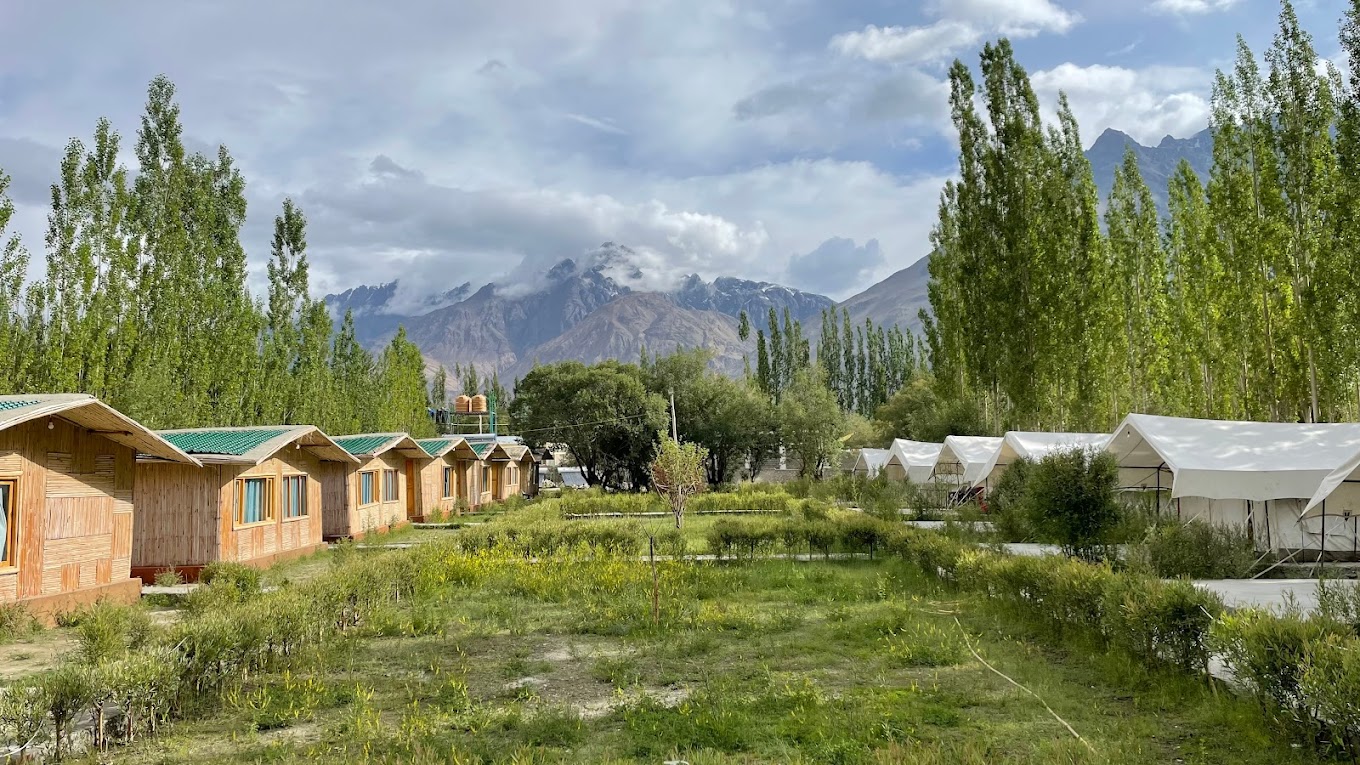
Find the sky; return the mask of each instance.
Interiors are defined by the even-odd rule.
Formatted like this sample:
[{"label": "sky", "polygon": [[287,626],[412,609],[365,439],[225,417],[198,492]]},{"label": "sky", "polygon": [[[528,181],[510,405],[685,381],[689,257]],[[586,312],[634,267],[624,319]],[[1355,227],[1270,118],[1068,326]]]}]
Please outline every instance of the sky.
[{"label": "sky", "polygon": [[[1120,129],[1146,144],[1206,128],[1213,71],[1231,64],[1238,33],[1260,54],[1271,40],[1279,5],[1265,0],[933,0],[914,3],[879,0],[494,0],[326,0],[211,3],[14,0],[0,4],[0,169],[11,175],[19,234],[40,263],[49,191],[67,140],[92,136],[97,118],[108,117],[121,134],[129,166],[148,81],[162,72],[176,83],[188,147],[208,153],[226,144],[246,176],[250,210],[243,234],[256,289],[262,289],[273,218],[290,195],[307,215],[312,288],[317,295],[398,279],[404,300],[471,282],[531,280],[565,257],[582,258],[608,240],[633,247],[649,282],[660,288],[688,273],[767,280],[844,299],[926,255],[941,186],[957,167],[944,75],[956,56],[974,67],[983,42],[1008,35],[1047,108],[1066,91],[1088,146],[1107,128]],[[1296,6],[1323,57],[1336,56],[1341,0],[1309,0]]]}]

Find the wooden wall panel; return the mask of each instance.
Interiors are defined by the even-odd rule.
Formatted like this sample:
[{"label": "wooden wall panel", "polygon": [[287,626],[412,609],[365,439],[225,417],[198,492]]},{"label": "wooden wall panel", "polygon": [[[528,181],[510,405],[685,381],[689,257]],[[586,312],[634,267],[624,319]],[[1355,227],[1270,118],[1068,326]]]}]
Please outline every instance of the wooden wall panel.
[{"label": "wooden wall panel", "polygon": [[128,550],[134,566],[141,568],[203,565],[219,558],[220,550],[218,526],[222,467],[218,466],[199,467],[166,463],[137,463],[133,500],[134,511],[131,515],[115,512],[115,551]]},{"label": "wooden wall panel", "polygon": [[135,522],[135,515],[128,513],[112,513],[112,554],[114,558],[131,558],[133,547],[133,537]]},{"label": "wooden wall panel", "polygon": [[0,453],[0,474],[18,474],[23,472],[23,464],[25,460],[24,456],[20,453],[16,451],[5,451]]},{"label": "wooden wall panel", "polygon": [[48,540],[110,535],[114,532],[113,499],[106,495],[98,497],[82,498],[63,497],[55,498],[49,497],[46,501]]},{"label": "wooden wall panel", "polygon": [[48,540],[45,550],[48,566],[54,566],[69,563],[92,563],[102,559],[111,559],[112,534]]}]

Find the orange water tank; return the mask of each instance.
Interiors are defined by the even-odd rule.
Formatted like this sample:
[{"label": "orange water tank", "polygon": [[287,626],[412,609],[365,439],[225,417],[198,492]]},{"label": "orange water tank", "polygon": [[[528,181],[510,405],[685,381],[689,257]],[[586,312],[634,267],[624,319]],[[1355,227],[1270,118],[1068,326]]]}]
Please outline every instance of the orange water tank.
[{"label": "orange water tank", "polygon": [[479,394],[472,397],[471,401],[472,413],[483,413],[487,411],[487,398],[483,395]]},{"label": "orange water tank", "polygon": [[461,414],[470,413],[472,398],[466,395],[460,395],[455,398],[455,412]]}]

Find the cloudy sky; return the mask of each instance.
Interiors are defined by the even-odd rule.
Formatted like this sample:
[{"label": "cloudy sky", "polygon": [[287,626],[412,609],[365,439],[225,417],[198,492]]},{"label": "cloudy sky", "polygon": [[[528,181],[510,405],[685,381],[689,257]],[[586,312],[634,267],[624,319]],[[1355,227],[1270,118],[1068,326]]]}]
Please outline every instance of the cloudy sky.
[{"label": "cloudy sky", "polygon": [[[1270,39],[1278,6],[1269,0],[765,0],[505,0],[297,1],[193,3],[159,0],[126,3],[13,1],[0,4],[0,168],[12,176],[21,234],[35,255],[41,252],[47,193],[66,140],[90,135],[100,115],[114,120],[130,157],[148,80],[165,72],[178,86],[187,143],[203,151],[224,142],[236,157],[249,183],[250,217],[245,236],[257,280],[264,271],[270,226],[284,196],[294,196],[308,216],[314,290],[319,293],[398,279],[416,291],[505,278],[617,240],[643,252],[656,280],[691,272],[777,281],[841,298],[923,257],[941,183],[955,168],[943,75],[956,55],[973,64],[983,40],[1009,34],[1047,105],[1067,91],[1088,145],[1107,127],[1120,129],[1147,143],[1204,129],[1213,69],[1229,64],[1238,32],[1260,52]],[[1299,0],[1299,12],[1323,56],[1334,56],[1341,0]]]}]

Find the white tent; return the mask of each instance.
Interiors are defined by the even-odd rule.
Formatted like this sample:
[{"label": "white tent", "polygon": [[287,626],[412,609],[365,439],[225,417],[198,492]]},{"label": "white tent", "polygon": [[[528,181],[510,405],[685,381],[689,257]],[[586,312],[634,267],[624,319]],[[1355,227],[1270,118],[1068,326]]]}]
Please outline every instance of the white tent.
[{"label": "white tent", "polygon": [[1360,449],[1324,478],[1307,503],[1304,513],[1304,517],[1325,516],[1339,517],[1348,520],[1360,514]]},{"label": "white tent", "polygon": [[1350,553],[1358,547],[1354,521],[1342,525],[1315,512],[1304,513],[1312,497],[1326,494],[1323,485],[1339,472],[1343,476],[1334,483],[1339,486],[1345,478],[1344,466],[1360,452],[1360,423],[1326,424],[1270,423],[1208,420],[1130,414],[1116,430],[1105,448],[1119,460],[1121,488],[1167,492],[1179,517],[1247,528],[1261,549]]},{"label": "white tent", "polygon": [[991,487],[1010,464],[1020,459],[1038,460],[1052,452],[1074,449],[1103,449],[1111,434],[1056,432],[1038,432],[1010,431],[1005,434],[1000,445],[972,485]]},{"label": "white tent", "polygon": [[925,483],[929,481],[942,444],[901,439],[895,439],[889,451],[890,455],[884,469],[886,470],[889,477],[899,480],[908,480],[914,483]]},{"label": "white tent", "polygon": [[864,474],[871,478],[877,475],[886,465],[891,453],[889,449],[875,449],[865,448],[860,449],[853,466],[851,472],[857,474]]},{"label": "white tent", "polygon": [[1003,440],[1001,437],[978,436],[959,436],[951,435],[946,437],[934,466],[933,475],[935,480],[970,487],[985,475],[984,470],[1000,448]]}]

